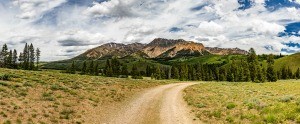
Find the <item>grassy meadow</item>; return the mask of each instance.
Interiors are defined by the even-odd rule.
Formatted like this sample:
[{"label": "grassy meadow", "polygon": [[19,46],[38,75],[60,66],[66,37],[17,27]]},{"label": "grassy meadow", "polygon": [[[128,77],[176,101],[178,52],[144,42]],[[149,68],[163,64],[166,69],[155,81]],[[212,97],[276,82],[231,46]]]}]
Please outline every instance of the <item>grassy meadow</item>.
[{"label": "grassy meadow", "polygon": [[192,106],[192,111],[195,116],[195,119],[200,120],[205,123],[213,124],[230,123],[244,123],[255,124],[274,123],[272,124],[281,123],[300,123],[300,80],[290,80],[288,81],[279,81],[276,83],[226,83],[228,82],[220,83],[214,82],[204,83],[198,84],[185,89],[185,95],[184,99]]},{"label": "grassy meadow", "polygon": [[146,79],[140,80],[109,78],[97,76],[74,75],[58,73],[60,71],[28,71],[4,69],[0,69],[0,123],[6,123],[4,124],[15,123],[19,124],[24,123],[28,124],[39,123],[78,123],[90,123],[97,122],[97,118],[103,114],[107,114],[106,107],[113,107],[113,105],[123,102],[130,98],[134,94],[148,88],[171,82],[172,81],[161,81]]}]

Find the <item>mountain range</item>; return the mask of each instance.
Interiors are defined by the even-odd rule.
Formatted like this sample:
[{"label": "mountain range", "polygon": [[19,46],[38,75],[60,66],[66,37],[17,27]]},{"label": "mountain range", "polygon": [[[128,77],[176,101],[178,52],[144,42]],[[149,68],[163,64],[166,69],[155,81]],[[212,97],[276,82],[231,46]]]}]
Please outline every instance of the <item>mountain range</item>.
[{"label": "mountain range", "polygon": [[144,58],[153,59],[157,58],[162,59],[168,58],[168,59],[184,57],[189,56],[194,56],[217,55],[245,55],[249,52],[238,48],[227,48],[209,47],[205,47],[202,43],[198,43],[191,41],[186,41],[182,39],[173,40],[169,39],[157,38],[148,44],[135,43],[129,44],[111,43],[105,44],[95,48],[88,50],[82,54],[72,59],[73,60],[97,59],[103,59],[110,58],[114,57],[121,58],[129,56],[136,56]]}]

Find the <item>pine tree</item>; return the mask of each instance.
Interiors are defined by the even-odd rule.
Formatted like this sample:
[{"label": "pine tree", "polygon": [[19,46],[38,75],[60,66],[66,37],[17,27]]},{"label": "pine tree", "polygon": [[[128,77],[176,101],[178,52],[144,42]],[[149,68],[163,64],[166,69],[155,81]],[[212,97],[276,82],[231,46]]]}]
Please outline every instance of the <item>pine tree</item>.
[{"label": "pine tree", "polygon": [[7,61],[7,67],[10,68],[14,68],[12,67],[13,65],[12,61],[13,59],[13,54],[11,49],[8,54]]},{"label": "pine tree", "polygon": [[90,75],[94,75],[94,69],[95,71],[94,66],[94,61],[92,60],[89,65],[88,71]]},{"label": "pine tree", "polygon": [[16,49],[14,49],[13,54],[12,61],[12,65],[14,69],[16,69],[18,68],[17,65],[18,67],[17,62],[18,58],[17,55],[18,57]]},{"label": "pine tree", "polygon": [[150,66],[148,65],[147,64],[146,71],[146,76],[149,77],[151,76],[152,72],[152,70]]},{"label": "pine tree", "polygon": [[284,65],[281,69],[281,75],[282,79],[287,79],[288,77],[287,71],[285,66]]},{"label": "pine tree", "polygon": [[127,65],[123,65],[122,68],[122,75],[126,77],[128,77],[129,74]]},{"label": "pine tree", "polygon": [[75,61],[73,61],[71,65],[67,70],[67,73],[74,74],[76,73]]},{"label": "pine tree", "polygon": [[174,79],[179,79],[179,71],[177,67],[173,66],[172,65],[171,72],[171,78]]},{"label": "pine tree", "polygon": [[28,46],[26,42],[23,52],[23,69],[28,70],[29,68],[29,55]]},{"label": "pine tree", "polygon": [[112,77],[113,75],[112,65],[110,60],[107,60],[106,62],[105,71],[105,75],[108,77]]},{"label": "pine tree", "polygon": [[18,60],[19,62],[19,66],[22,67],[23,67],[24,60],[24,56],[22,52],[20,52]]},{"label": "pine tree", "polygon": [[273,55],[269,55],[267,59],[267,62],[268,64],[266,77],[269,82],[276,82],[277,80],[276,72],[274,68],[274,56]]},{"label": "pine tree", "polygon": [[111,61],[111,65],[113,72],[113,76],[117,76],[120,75],[121,69],[121,64],[117,58],[113,58]]},{"label": "pine tree", "polygon": [[141,78],[137,67],[136,65],[133,65],[131,73],[131,75],[133,79],[137,79]]},{"label": "pine tree", "polygon": [[36,51],[36,66],[37,70],[39,70],[40,56],[41,52],[39,48],[37,48]]},{"label": "pine tree", "polygon": [[35,50],[32,44],[30,44],[29,49],[29,68],[30,70],[34,70],[35,56]]},{"label": "pine tree", "polygon": [[7,45],[5,43],[2,48],[1,54],[1,58],[0,59],[2,60],[0,60],[3,64],[2,67],[8,67],[9,63],[8,62],[8,54],[9,54]]},{"label": "pine tree", "polygon": [[249,51],[248,58],[247,58],[249,65],[249,69],[251,77],[251,79],[253,82],[257,82],[258,78],[257,80],[258,76],[257,78],[258,74],[259,76],[258,71],[259,71],[261,70],[256,70],[260,67],[256,67],[259,65],[256,53],[254,49],[252,47]]},{"label": "pine tree", "polygon": [[86,74],[87,68],[87,66],[86,61],[84,61],[82,66],[81,73],[82,74]]},{"label": "pine tree", "polygon": [[154,72],[153,75],[154,73],[154,78],[158,80],[160,80],[162,78],[161,75],[161,70],[159,66],[155,66]]},{"label": "pine tree", "polygon": [[295,78],[298,79],[300,79],[300,68],[298,68],[295,74]]},{"label": "pine tree", "polygon": [[181,64],[180,67],[179,73],[180,77],[179,78],[181,81],[189,79],[188,78],[188,69],[187,65],[183,64]]},{"label": "pine tree", "polygon": [[94,75],[97,76],[99,75],[99,62],[97,60],[94,68]]}]

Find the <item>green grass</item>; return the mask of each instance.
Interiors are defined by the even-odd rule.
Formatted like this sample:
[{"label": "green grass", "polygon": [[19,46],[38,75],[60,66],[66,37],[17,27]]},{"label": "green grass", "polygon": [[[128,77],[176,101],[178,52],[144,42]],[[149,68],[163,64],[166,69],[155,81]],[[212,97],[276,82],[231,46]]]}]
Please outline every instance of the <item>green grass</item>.
[{"label": "green grass", "polygon": [[3,69],[0,68],[0,75],[10,75],[8,80],[0,80],[0,123],[9,123],[10,120],[13,124],[19,120],[22,120],[22,123],[73,123],[78,122],[93,123],[84,119],[96,113],[102,113],[103,107],[112,106],[127,100],[133,95],[147,88],[168,83],[173,83],[176,81],[160,81],[148,79],[141,80],[110,78],[98,76],[76,75],[65,74],[54,70],[30,71]]},{"label": "green grass", "polygon": [[294,73],[299,67],[300,69],[300,53],[297,53],[292,55],[286,56],[284,57],[276,60],[275,63],[275,68],[276,70],[280,70],[283,66],[290,67]]},{"label": "green grass", "polygon": [[300,80],[290,80],[288,81],[279,81],[276,83],[263,83],[259,84],[255,83],[237,83],[219,82],[203,83],[189,87],[190,88],[185,89],[185,95],[184,97],[188,104],[192,106],[192,110],[197,118],[205,123],[259,123],[299,123],[300,115]]}]

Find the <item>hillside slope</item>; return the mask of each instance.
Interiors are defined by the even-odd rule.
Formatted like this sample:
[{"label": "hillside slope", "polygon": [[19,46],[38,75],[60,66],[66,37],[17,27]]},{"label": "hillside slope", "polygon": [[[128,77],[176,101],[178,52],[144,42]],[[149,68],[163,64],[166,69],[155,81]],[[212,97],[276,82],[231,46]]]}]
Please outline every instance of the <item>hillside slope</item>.
[{"label": "hillside slope", "polygon": [[291,68],[294,72],[299,68],[300,68],[300,53],[297,53],[292,55],[286,56],[284,57],[276,60],[275,63],[275,69],[278,70],[284,66]]}]

